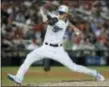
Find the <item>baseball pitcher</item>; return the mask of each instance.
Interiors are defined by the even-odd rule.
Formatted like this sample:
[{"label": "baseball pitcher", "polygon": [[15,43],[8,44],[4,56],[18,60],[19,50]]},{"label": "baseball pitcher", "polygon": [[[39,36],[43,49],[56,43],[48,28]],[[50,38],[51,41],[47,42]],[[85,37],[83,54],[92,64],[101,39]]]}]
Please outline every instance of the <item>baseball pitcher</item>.
[{"label": "baseball pitcher", "polygon": [[[8,78],[18,84],[21,84],[23,80],[25,74],[29,68],[30,66],[31,65],[36,61],[40,60],[44,58],[49,58],[59,62],[68,68],[72,71],[83,73],[90,75],[94,77],[99,81],[104,81],[105,79],[102,75],[95,70],[89,69],[83,66],[75,64],[69,57],[66,51],[64,50],[63,45],[63,40],[64,34],[66,30],[66,29],[68,26],[73,28],[76,33],[79,34],[80,32],[75,26],[70,23],[68,19],[69,9],[66,5],[61,5],[58,10],[58,13],[55,17],[54,15],[49,18],[48,20],[46,13],[45,15],[42,8],[41,10],[41,14],[43,18],[43,21],[47,21],[48,24],[47,29],[45,36],[45,38],[43,44],[40,48],[36,49],[28,54],[24,62],[19,69],[16,75],[8,74]],[[49,15],[51,15],[50,13]]]}]

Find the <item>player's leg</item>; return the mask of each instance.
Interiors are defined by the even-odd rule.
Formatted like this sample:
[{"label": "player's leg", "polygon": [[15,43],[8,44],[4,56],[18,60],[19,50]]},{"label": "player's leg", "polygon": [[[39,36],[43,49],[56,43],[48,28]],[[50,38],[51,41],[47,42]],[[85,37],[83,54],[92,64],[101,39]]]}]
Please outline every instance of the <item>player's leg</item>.
[{"label": "player's leg", "polygon": [[33,51],[27,55],[26,59],[19,69],[16,75],[16,76],[21,78],[22,80],[25,73],[26,73],[31,64],[32,64],[36,61],[40,60],[41,59],[41,55],[36,52],[36,51],[37,50]]},{"label": "player's leg", "polygon": [[62,52],[62,50],[60,54],[59,51],[55,56],[54,54],[54,59],[59,62],[66,66],[67,67],[71,70],[77,72],[88,74],[95,77],[97,76],[97,71],[92,69],[86,68],[85,66],[79,65],[73,62],[65,51]]},{"label": "player's leg", "polygon": [[[19,82],[20,84],[23,80],[23,78],[28,69],[29,69],[30,65],[36,61],[37,61],[43,58],[42,54],[41,56],[42,51],[41,53],[42,49],[43,48],[39,48],[29,53],[26,58],[24,62],[19,69],[15,77],[19,79],[21,81]],[[12,74],[11,76],[8,75],[11,80],[15,80],[12,78],[11,79]]]}]

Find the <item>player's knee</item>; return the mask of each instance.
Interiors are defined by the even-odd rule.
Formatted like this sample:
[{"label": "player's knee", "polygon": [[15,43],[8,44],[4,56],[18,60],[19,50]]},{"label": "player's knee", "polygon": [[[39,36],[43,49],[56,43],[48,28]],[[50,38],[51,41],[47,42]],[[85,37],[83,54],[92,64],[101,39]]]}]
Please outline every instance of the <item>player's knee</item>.
[{"label": "player's knee", "polygon": [[27,59],[31,59],[30,60],[33,58],[33,59],[37,57],[38,59],[40,56],[41,55],[37,52],[32,52],[28,54],[27,55]]},{"label": "player's knee", "polygon": [[27,53],[27,58],[30,58],[31,56],[30,52],[28,55]]},{"label": "player's knee", "polygon": [[29,52],[31,53],[27,54],[27,58],[30,58],[34,56],[35,55],[37,55],[37,53]]},{"label": "player's knee", "polygon": [[32,60],[31,62],[32,57],[31,54],[27,54],[25,61],[24,60],[23,64],[28,66],[31,65]]}]

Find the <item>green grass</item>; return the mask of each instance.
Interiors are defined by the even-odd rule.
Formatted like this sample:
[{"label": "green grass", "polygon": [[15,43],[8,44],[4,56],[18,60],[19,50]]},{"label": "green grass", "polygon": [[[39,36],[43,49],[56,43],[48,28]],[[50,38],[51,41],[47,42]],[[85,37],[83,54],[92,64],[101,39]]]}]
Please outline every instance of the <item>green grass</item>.
[{"label": "green grass", "polygon": [[[41,75],[43,76],[40,75],[36,77],[37,76],[33,75],[27,74],[31,72],[32,72],[36,73],[34,72],[39,72],[43,73],[44,72],[43,67],[30,67],[30,70],[29,68],[28,72],[25,77],[24,80],[23,84],[24,82],[26,84],[31,83],[29,84],[34,83],[40,83],[46,81],[53,81],[68,80],[72,80],[72,77],[63,77],[51,76],[53,77],[49,76],[49,74],[45,73]],[[7,78],[7,74],[10,73],[16,74],[17,71],[19,67],[12,67],[8,66],[10,67],[4,67],[0,68],[2,69],[2,76],[1,74],[2,78],[2,85],[14,85],[13,82],[12,82]],[[65,67],[52,67],[50,72],[64,72],[62,73],[67,72],[72,72],[70,70]],[[109,67],[88,67],[92,69],[97,69],[99,71],[103,71],[107,72],[108,71],[109,73]],[[90,77],[85,77],[88,78]]]}]

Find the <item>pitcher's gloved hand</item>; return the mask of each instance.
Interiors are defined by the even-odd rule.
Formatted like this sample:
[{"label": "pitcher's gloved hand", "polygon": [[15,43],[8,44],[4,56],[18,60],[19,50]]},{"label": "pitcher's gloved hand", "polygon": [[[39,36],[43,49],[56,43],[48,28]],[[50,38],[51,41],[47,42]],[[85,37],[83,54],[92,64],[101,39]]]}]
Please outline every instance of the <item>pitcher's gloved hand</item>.
[{"label": "pitcher's gloved hand", "polygon": [[49,18],[48,23],[50,25],[54,25],[57,21],[58,23],[58,19],[55,17],[50,19]]}]

